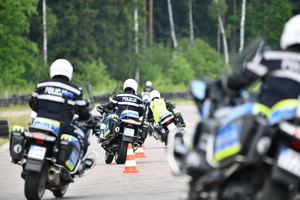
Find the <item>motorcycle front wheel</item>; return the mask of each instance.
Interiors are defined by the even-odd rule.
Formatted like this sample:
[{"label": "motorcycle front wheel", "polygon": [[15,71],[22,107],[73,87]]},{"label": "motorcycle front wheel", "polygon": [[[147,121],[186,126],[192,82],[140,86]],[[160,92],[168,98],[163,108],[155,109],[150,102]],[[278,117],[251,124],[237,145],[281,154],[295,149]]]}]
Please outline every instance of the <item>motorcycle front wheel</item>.
[{"label": "motorcycle front wheel", "polygon": [[120,147],[119,151],[117,152],[116,152],[115,156],[115,160],[117,164],[124,164],[126,162],[127,150],[128,146],[128,142],[124,141],[122,141]]},{"label": "motorcycle front wheel", "polygon": [[57,189],[53,190],[53,195],[56,197],[63,197],[66,192],[68,188],[69,184],[65,185]]},{"label": "motorcycle front wheel", "polygon": [[114,157],[114,155],[112,155],[107,152],[105,152],[105,163],[107,164],[111,164],[112,161]]},{"label": "motorcycle front wheel", "polygon": [[24,186],[25,197],[29,200],[41,200],[41,199],[44,194],[46,188],[47,174],[47,166],[48,165],[44,164],[41,172],[35,172],[27,171],[25,179],[25,188]]}]

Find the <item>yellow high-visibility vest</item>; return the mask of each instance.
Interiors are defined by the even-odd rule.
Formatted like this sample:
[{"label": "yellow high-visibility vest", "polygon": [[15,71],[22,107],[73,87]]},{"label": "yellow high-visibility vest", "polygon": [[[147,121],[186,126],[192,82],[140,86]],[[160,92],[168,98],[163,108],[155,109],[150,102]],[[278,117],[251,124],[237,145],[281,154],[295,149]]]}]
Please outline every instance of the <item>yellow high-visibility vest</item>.
[{"label": "yellow high-visibility vest", "polygon": [[151,101],[150,106],[151,109],[153,114],[154,120],[155,122],[159,122],[159,116],[165,112],[167,112],[168,111],[166,105],[166,104],[163,98],[158,98],[160,99],[155,99]]}]

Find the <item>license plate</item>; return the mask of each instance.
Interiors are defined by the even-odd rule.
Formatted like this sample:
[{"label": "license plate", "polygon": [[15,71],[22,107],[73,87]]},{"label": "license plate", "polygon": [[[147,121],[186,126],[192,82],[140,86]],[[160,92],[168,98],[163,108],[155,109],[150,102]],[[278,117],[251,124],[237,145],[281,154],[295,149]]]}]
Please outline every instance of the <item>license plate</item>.
[{"label": "license plate", "polygon": [[279,167],[299,177],[300,177],[300,153],[297,152],[287,147],[283,147],[280,152],[280,154],[277,163]]},{"label": "license plate", "polygon": [[176,128],[176,125],[174,123],[170,123],[172,124],[167,125],[168,130],[170,131]]},{"label": "license plate", "polygon": [[124,128],[124,135],[133,137],[134,135],[134,129],[128,128]]},{"label": "license plate", "polygon": [[30,148],[28,155],[28,158],[31,158],[39,160],[43,160],[45,155],[46,149],[47,148],[43,147],[31,145]]}]

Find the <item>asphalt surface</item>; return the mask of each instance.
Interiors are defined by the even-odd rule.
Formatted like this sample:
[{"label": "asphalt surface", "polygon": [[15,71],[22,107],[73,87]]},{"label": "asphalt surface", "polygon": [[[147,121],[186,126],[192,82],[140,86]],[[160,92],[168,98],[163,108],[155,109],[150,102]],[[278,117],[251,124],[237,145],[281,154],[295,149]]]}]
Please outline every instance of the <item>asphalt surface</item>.
[{"label": "asphalt surface", "polygon": [[[186,177],[175,177],[172,173],[169,165],[166,159],[166,148],[164,143],[156,140],[152,137],[148,137],[145,144],[144,154],[147,158],[135,158],[136,166],[138,173],[123,173],[126,164],[118,165],[113,160],[112,164],[105,164],[104,159],[104,151],[93,136],[91,145],[88,152],[95,151],[99,156],[97,163],[93,170],[85,176],[81,178],[76,178],[74,182],[70,184],[68,190],[62,199],[83,200],[122,200],[126,199],[135,200],[151,200],[155,199],[166,200],[171,200],[182,199],[186,186]],[[13,164],[10,161],[8,142],[0,147],[0,200],[21,200],[25,199],[24,192],[24,181],[21,177],[21,166]],[[187,122],[186,133],[186,141],[189,142],[189,137],[193,132],[199,118],[196,106],[192,105],[186,105],[175,108],[182,112],[183,116]],[[56,199],[48,189],[44,194],[43,199],[48,200]]]}]

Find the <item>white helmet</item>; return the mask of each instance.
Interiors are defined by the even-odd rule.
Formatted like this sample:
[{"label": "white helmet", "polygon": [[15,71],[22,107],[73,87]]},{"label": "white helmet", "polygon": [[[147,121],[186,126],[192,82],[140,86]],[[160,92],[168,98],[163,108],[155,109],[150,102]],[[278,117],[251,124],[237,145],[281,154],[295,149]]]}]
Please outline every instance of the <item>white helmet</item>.
[{"label": "white helmet", "polygon": [[132,88],[136,94],[138,86],[138,85],[136,81],[133,79],[127,79],[124,83],[123,88],[125,92],[126,87],[127,88]]},{"label": "white helmet", "polygon": [[154,90],[150,92],[150,98],[151,102],[154,98],[160,98],[160,93],[156,90]]},{"label": "white helmet", "polygon": [[300,14],[297,15],[293,17],[288,21],[285,24],[283,32],[281,36],[280,45],[283,50],[292,45],[299,44],[300,44]]},{"label": "white helmet", "polygon": [[152,86],[152,82],[151,81],[147,81],[146,83],[146,87],[147,86],[151,87]]},{"label": "white helmet", "polygon": [[61,75],[67,77],[69,80],[70,81],[72,80],[73,70],[73,68],[71,64],[68,60],[64,59],[58,59],[54,61],[50,67],[50,77],[53,78],[54,76]]},{"label": "white helmet", "polygon": [[150,101],[150,96],[149,95],[145,95],[142,97],[143,101]]}]

